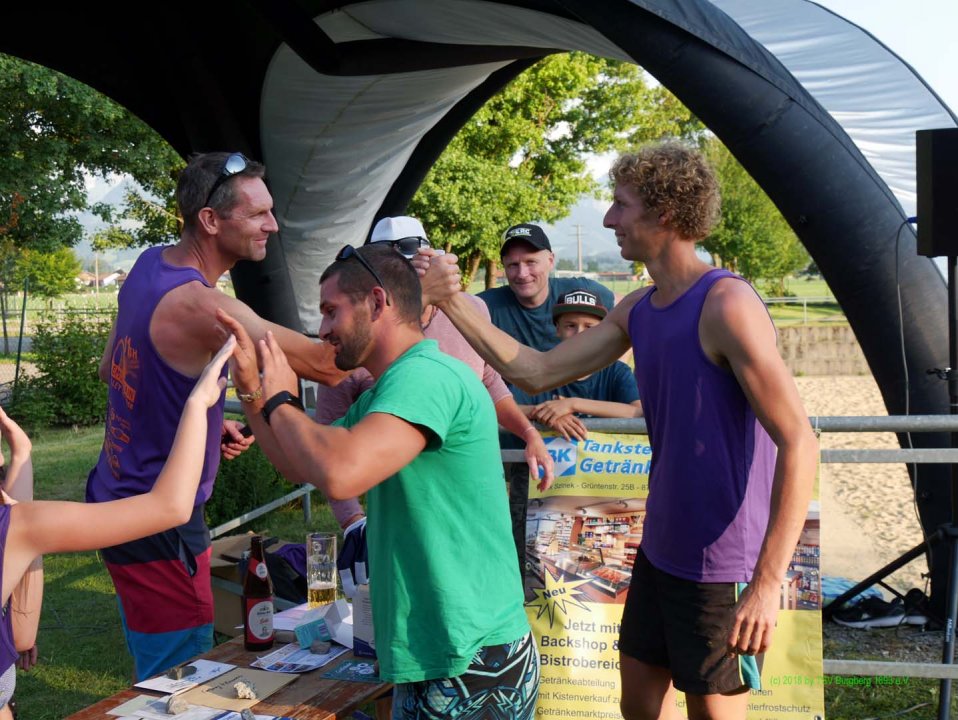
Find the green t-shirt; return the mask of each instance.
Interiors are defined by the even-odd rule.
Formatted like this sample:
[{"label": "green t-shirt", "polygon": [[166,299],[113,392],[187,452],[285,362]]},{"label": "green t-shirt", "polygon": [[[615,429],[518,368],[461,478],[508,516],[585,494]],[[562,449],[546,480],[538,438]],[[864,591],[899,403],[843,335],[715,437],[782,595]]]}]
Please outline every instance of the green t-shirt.
[{"label": "green t-shirt", "polygon": [[350,428],[370,413],[388,413],[425,429],[430,438],[425,449],[407,466],[367,492],[367,533],[375,639],[381,678],[391,682],[411,682],[462,675],[479,647],[512,642],[529,632],[513,542],[498,440],[498,427],[494,407],[483,385],[465,364],[439,351],[436,341],[424,339],[398,358],[369,390],[362,394],[339,423]]}]

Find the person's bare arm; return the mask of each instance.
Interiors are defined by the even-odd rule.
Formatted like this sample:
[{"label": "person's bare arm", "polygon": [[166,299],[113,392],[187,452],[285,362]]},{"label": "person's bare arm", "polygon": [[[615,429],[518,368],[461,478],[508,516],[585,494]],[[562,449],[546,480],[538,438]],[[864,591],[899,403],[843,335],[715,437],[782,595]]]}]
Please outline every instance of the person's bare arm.
[{"label": "person's bare arm", "polygon": [[752,580],[737,604],[736,618],[728,639],[730,651],[753,654],[765,651],[770,644],[780,604],[780,588],[806,518],[818,462],[818,445],[794,382],[776,348],[775,332],[764,305],[751,288],[737,279],[719,280],[709,294],[699,323],[703,349],[716,362],[727,365],[735,375],[758,419],[777,447],[768,526]]},{"label": "person's bare arm", "polygon": [[218,377],[235,343],[231,338],[204,370],[185,404],[170,454],[153,487],[148,493],[101,503],[45,501],[24,502],[11,506],[8,533],[3,555],[2,600],[6,600],[36,557],[49,552],[82,551],[110,546],[165,530],[186,522],[192,513],[204,457],[208,409],[220,399],[226,383]]},{"label": "person's bare arm", "polygon": [[17,651],[22,657],[18,662],[23,670],[29,669],[36,661],[36,642],[42,607],[44,574],[42,557],[37,557],[32,562],[11,594],[10,608],[14,642]]},{"label": "person's bare arm", "polygon": [[18,424],[14,421],[0,407],[0,435],[6,442],[10,450],[10,458],[3,481],[2,489],[9,497],[18,502],[29,501],[33,499],[34,484],[32,458],[32,443],[27,435]]},{"label": "person's bare arm", "polygon": [[560,397],[553,400],[546,401],[535,406],[532,416],[535,420],[548,424],[552,419],[572,413],[579,413],[604,418],[637,418],[643,415],[641,401],[637,400],[631,403],[597,400],[585,398],[572,397],[566,398]]},{"label": "person's bare arm", "polygon": [[599,324],[545,352],[540,352],[522,344],[481,317],[460,294],[455,294],[440,306],[457,328],[478,353],[512,383],[533,395],[567,383],[607,366],[618,359],[629,346],[628,335],[618,321],[616,314],[627,316],[626,302],[618,306]]},{"label": "person's bare arm", "polygon": [[456,255],[449,254],[429,259],[427,251],[420,251],[420,255],[412,260],[424,288],[429,288],[430,300],[439,306],[478,354],[513,384],[533,394],[557,387],[609,365],[620,357],[630,347],[627,329],[628,313],[634,303],[646,290],[636,291],[615,307],[601,323],[546,352],[540,352],[523,345],[485,319],[460,289]]},{"label": "person's bare arm", "polygon": [[299,377],[316,381],[326,385],[334,385],[348,375],[335,367],[333,350],[325,343],[316,343],[300,333],[262,319],[244,303],[202,283],[190,282],[172,290],[158,304],[151,322],[151,337],[164,359],[177,370],[194,377],[224,341],[227,333],[217,319],[217,310],[221,308],[241,323],[249,335],[256,341],[265,337],[267,331],[272,331],[290,359],[290,363]]},{"label": "person's bare arm", "polygon": [[[525,443],[524,454],[531,476],[539,479],[538,487],[540,491],[544,491],[550,487],[554,479],[554,463],[539,432],[529,420],[520,407],[512,397],[503,397],[495,406],[498,423],[507,430],[517,436],[522,438]],[[539,471],[541,467],[541,476]]]}]

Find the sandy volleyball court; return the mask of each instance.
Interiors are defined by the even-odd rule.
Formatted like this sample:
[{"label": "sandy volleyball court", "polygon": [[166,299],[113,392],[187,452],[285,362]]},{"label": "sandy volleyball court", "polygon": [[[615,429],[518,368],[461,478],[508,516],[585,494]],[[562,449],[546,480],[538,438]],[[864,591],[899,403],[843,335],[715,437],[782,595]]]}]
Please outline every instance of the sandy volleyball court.
[{"label": "sandy volleyball court", "polygon": [[[922,536],[910,483],[904,464],[869,464],[822,464],[821,495],[822,512],[821,551],[822,574],[860,580],[921,542]],[[877,386],[872,376],[796,377],[796,383],[809,415],[834,416],[861,416],[888,415]],[[821,439],[822,448],[899,448],[898,442],[892,433],[823,433]],[[912,587],[926,588],[922,573],[928,572],[924,557],[920,557],[891,576],[886,582],[903,592]]]}]

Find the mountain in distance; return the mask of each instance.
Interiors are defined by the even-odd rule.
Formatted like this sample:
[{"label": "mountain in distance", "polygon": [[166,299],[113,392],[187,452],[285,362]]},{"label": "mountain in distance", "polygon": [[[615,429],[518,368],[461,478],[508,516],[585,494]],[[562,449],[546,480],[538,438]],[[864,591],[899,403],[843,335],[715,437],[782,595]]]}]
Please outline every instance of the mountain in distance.
[{"label": "mountain in distance", "polygon": [[613,232],[602,225],[603,218],[609,206],[609,202],[584,195],[572,209],[569,216],[552,224],[541,224],[549,239],[557,260],[569,260],[576,264],[578,259],[578,238],[581,238],[583,268],[589,260],[595,260],[601,270],[628,270],[631,264],[622,258]]},{"label": "mountain in distance", "polygon": [[[91,178],[91,186],[88,190],[88,199],[90,204],[103,203],[119,208],[124,205],[127,192],[131,189],[138,189],[134,179],[127,177],[123,177],[112,182],[99,178]],[[95,233],[106,228],[107,224],[98,216],[91,212],[86,211],[75,214],[83,229],[83,238],[74,248],[75,254],[85,267],[92,265],[96,256],[89,241]],[[130,249],[109,249],[99,253],[99,261],[115,270],[129,271],[137,258],[144,248],[134,248]]]}]

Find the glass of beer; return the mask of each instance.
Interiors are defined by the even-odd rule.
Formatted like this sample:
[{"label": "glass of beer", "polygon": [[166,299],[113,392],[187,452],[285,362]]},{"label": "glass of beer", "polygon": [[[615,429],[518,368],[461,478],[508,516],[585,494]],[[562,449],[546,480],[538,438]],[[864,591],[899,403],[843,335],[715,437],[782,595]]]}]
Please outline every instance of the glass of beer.
[{"label": "glass of beer", "polygon": [[308,604],[311,608],[334,602],[337,598],[337,538],[336,533],[320,532],[306,534]]}]

